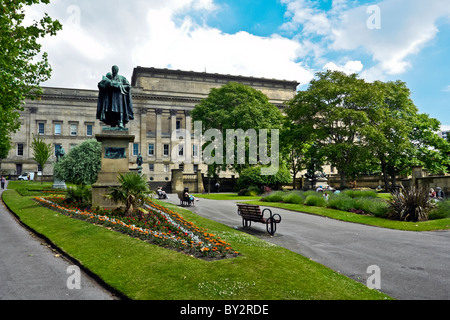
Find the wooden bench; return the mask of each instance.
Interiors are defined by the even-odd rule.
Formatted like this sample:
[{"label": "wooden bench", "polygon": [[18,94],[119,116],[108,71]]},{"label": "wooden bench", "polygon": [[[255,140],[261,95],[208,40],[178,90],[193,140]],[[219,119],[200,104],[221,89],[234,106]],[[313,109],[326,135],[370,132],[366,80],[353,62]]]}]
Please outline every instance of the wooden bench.
[{"label": "wooden bench", "polygon": [[[272,214],[271,210],[266,208],[262,212],[258,205],[242,204],[237,204],[238,208],[238,215],[242,216],[243,222],[243,227],[250,227],[252,221],[261,223],[266,224],[266,229],[269,234],[273,236],[276,231],[276,225],[281,222],[281,216],[278,214]],[[269,215],[268,218],[264,217],[264,211],[268,211]]]},{"label": "wooden bench", "polygon": [[183,207],[185,205],[189,206],[193,203],[195,202],[193,201],[188,197],[185,197],[184,194],[184,192],[180,193],[178,193],[178,197],[180,201],[180,203]]}]

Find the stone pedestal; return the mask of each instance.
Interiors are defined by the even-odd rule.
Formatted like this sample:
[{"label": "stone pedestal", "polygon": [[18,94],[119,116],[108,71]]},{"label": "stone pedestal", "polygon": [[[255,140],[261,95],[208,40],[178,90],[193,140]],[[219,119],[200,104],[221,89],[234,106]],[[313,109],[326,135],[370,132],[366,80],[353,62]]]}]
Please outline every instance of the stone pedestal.
[{"label": "stone pedestal", "polygon": [[122,130],[104,129],[101,134],[96,135],[96,139],[102,144],[102,162],[101,170],[98,175],[98,179],[96,183],[92,185],[92,207],[101,207],[107,209],[113,209],[121,206],[105,198],[105,194],[109,193],[109,188],[119,186],[118,178],[118,173],[126,173],[130,172],[129,167],[129,144],[134,142],[134,135],[129,135],[128,130]]},{"label": "stone pedestal", "polygon": [[61,181],[56,179],[55,178],[54,183],[52,186],[53,189],[67,189],[67,187],[65,181],[63,180]]}]

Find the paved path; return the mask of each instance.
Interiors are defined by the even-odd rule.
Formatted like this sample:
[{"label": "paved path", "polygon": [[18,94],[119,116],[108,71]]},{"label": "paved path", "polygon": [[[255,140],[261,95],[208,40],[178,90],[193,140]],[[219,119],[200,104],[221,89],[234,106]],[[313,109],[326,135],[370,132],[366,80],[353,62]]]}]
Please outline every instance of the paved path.
[{"label": "paved path", "polygon": [[[279,245],[313,260],[353,279],[366,284],[368,278],[373,273],[367,273],[368,267],[374,265],[379,266],[381,273],[381,291],[397,299],[444,300],[450,299],[450,231],[428,232],[412,232],[392,230],[344,222],[317,216],[274,208],[273,212],[278,213],[283,217],[274,237],[269,236],[262,224],[253,223],[251,229],[245,231],[278,245]],[[235,201],[223,201],[200,199],[191,210],[202,216],[236,228],[242,229],[242,220],[237,214]],[[179,205],[178,195],[174,194],[167,201]]]},{"label": "paved path", "polygon": [[[73,279],[75,272],[67,269],[74,264],[60,256],[56,256],[59,253],[53,251],[41,240],[32,235],[30,231],[24,228],[7,209],[0,200],[0,300],[113,300],[113,296],[81,271],[80,289],[69,289],[67,285],[68,278]],[[0,189],[0,198],[4,190]],[[69,281],[69,285],[76,283]]]}]

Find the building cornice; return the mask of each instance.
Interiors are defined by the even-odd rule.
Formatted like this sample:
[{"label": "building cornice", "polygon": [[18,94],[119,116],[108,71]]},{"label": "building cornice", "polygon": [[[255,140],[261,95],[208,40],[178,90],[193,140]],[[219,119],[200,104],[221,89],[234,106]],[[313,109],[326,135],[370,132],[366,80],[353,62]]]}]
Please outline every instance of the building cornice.
[{"label": "building cornice", "polygon": [[217,81],[226,82],[230,82],[234,81],[243,83],[258,84],[263,87],[275,87],[280,86],[284,88],[295,90],[301,84],[297,81],[296,81],[262,78],[249,76],[241,76],[226,74],[211,73],[179,70],[166,69],[152,68],[154,67],[146,68],[138,66],[139,67],[134,68],[131,82],[132,86],[136,86],[137,80],[140,77],[162,77],[175,76],[181,80],[219,82]]}]

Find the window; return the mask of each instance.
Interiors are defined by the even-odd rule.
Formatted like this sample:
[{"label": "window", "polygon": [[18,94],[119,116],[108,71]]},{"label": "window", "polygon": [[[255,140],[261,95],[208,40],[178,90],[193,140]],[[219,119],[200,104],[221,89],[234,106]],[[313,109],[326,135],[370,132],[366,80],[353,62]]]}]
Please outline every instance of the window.
[{"label": "window", "polygon": [[77,124],[71,124],[70,127],[70,135],[75,136],[77,135]]},{"label": "window", "polygon": [[193,166],[193,170],[196,174],[198,171],[198,164],[194,164]]},{"label": "window", "polygon": [[45,134],[45,123],[38,123],[38,134],[43,135]]},{"label": "window", "polygon": [[17,155],[19,156],[23,156],[24,154],[24,144],[20,143],[18,143],[17,146]]},{"label": "window", "polygon": [[176,130],[180,130],[181,128],[181,121],[182,120],[178,119],[176,121]]},{"label": "window", "polygon": [[193,146],[193,150],[192,155],[194,157],[198,157],[198,145],[194,144]]},{"label": "window", "polygon": [[163,155],[165,156],[169,156],[169,146],[168,144],[164,144],[163,149],[164,147],[163,151]]},{"label": "window", "polygon": [[133,145],[133,156],[138,156],[139,152],[139,144],[135,143]]},{"label": "window", "polygon": [[148,155],[150,156],[154,156],[154,144],[149,144],[148,147]]},{"label": "window", "polygon": [[61,135],[61,124],[59,123],[55,123],[55,129],[54,134],[57,135]]},{"label": "window", "polygon": [[91,124],[87,124],[86,127],[87,136],[92,136],[93,134],[93,125]]},{"label": "window", "polygon": [[150,172],[154,172],[154,164],[149,164],[149,170]]}]

